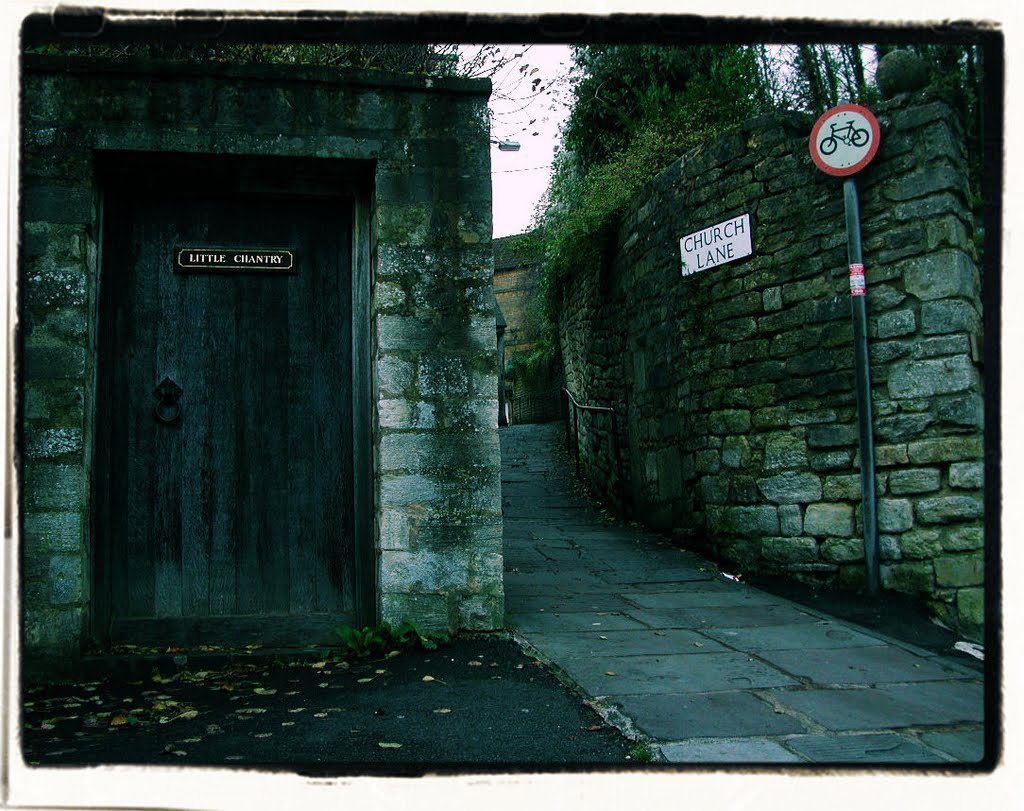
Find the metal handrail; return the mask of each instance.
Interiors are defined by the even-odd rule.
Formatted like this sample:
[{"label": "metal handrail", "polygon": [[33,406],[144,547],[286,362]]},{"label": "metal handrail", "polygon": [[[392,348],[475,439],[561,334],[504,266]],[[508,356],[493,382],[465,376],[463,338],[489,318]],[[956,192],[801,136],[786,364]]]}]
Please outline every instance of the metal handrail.
[{"label": "metal handrail", "polygon": [[565,410],[566,418],[566,445],[573,448],[576,468],[576,475],[580,476],[581,471],[580,460],[579,420],[578,411],[585,411],[609,414],[611,423],[611,441],[617,476],[617,480],[615,490],[624,511],[625,502],[621,492],[623,481],[622,461],[619,447],[617,415],[613,407],[589,405],[581,404],[567,388],[563,386],[562,391],[565,396],[566,406]]}]

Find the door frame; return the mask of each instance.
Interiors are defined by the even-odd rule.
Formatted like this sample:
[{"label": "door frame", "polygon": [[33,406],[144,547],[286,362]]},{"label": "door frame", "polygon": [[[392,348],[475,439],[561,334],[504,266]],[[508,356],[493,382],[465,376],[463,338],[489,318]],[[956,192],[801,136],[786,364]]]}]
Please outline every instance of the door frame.
[{"label": "door frame", "polygon": [[219,182],[235,191],[282,199],[349,201],[351,208],[351,377],[352,408],[354,588],[357,620],[362,624],[374,624],[377,618],[376,555],[373,484],[373,419],[371,325],[371,210],[375,161],[274,156],[122,151],[96,151],[94,155],[99,203],[95,289],[90,330],[93,364],[90,376],[93,398],[88,412],[94,429],[88,444],[89,510],[90,588],[88,627],[93,646],[109,649],[112,614],[111,546],[103,535],[106,484],[101,480],[109,469],[110,432],[101,406],[110,377],[101,370],[110,295],[104,295],[104,199],[112,187],[130,182],[134,189],[156,193],[172,188],[181,189],[199,171],[205,182]]}]

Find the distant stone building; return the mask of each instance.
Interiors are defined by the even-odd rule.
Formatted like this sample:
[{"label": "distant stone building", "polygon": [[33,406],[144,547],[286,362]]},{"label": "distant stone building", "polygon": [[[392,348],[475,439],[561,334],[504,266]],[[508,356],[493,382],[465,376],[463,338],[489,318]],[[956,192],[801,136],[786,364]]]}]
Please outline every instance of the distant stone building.
[{"label": "distant stone building", "polygon": [[511,422],[530,422],[550,420],[558,417],[558,379],[552,375],[539,376],[523,374],[522,363],[537,348],[543,332],[543,317],[540,298],[541,270],[536,261],[517,243],[524,235],[494,239],[495,273],[494,282],[497,301],[505,321],[503,367],[506,371],[506,388],[509,413]]},{"label": "distant stone building", "polygon": [[503,620],[500,483],[487,82],[281,65],[135,63],[28,55],[23,64],[18,358],[22,644],[27,662],[67,663],[86,647],[125,644],[327,644],[336,625],[414,619],[425,629],[495,629]]}]

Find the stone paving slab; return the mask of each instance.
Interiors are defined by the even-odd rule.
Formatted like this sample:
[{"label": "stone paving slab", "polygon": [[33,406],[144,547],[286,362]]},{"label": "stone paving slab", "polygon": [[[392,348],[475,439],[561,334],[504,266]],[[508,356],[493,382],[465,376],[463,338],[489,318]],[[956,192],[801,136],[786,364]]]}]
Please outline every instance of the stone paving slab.
[{"label": "stone paving slab", "polygon": [[534,543],[529,546],[540,556],[550,561],[557,562],[580,563],[586,554],[583,550],[575,547],[540,543]]},{"label": "stone paving slab", "polygon": [[697,590],[642,593],[632,595],[628,598],[639,607],[662,610],[688,608],[728,607],[758,605],[791,605],[783,599],[748,587],[733,585],[733,589],[727,589],[703,591]]},{"label": "stone paving slab", "polygon": [[558,507],[552,506],[547,507],[528,505],[503,507],[503,509],[510,518],[514,519],[520,517],[535,519],[547,517],[555,520],[564,515],[567,510],[574,510],[582,512],[588,508],[584,505],[578,505],[566,504]]},{"label": "stone paving slab", "polygon": [[804,714],[830,730],[855,730],[888,729],[969,723],[981,723],[984,719],[984,700],[982,686],[977,682],[944,681],[865,688],[833,688],[770,691],[768,695],[782,705]]},{"label": "stone paving slab", "polygon": [[706,574],[697,570],[665,567],[654,563],[643,565],[636,565],[628,567],[613,567],[607,577],[609,584],[614,587],[640,582],[654,582],[659,580],[665,582],[679,582],[704,580]]},{"label": "stone paving slab", "polygon": [[[741,653],[682,654],[566,659],[557,663],[584,689],[594,696],[610,696],[640,694],[691,693],[797,685],[796,681],[772,667],[760,663]],[[615,676],[606,675],[610,670]]]},{"label": "stone paving slab", "polygon": [[674,763],[758,764],[771,764],[802,763],[807,762],[798,755],[788,750],[776,741],[754,738],[740,738],[736,739],[711,739],[684,741],[673,743],[661,744],[659,748],[666,761]]},{"label": "stone paving slab", "polygon": [[546,589],[552,592],[575,593],[593,592],[601,589],[605,584],[599,577],[580,570],[566,571],[562,568],[554,566],[542,570],[517,572],[513,570],[506,569],[505,573],[506,583],[510,582],[517,588],[523,585],[529,586],[535,589],[534,593],[541,593]]},{"label": "stone paving slab", "polygon": [[695,592],[695,593],[718,592],[730,592],[733,586],[726,581],[715,579],[710,573],[705,573],[702,577],[691,579],[678,579],[674,580],[661,577],[647,581],[626,584],[619,589],[619,593],[630,599],[635,595]]},{"label": "stone paving slab", "polygon": [[978,763],[984,758],[985,750],[984,731],[980,729],[976,730],[943,732],[930,732],[922,734],[920,738],[924,743],[933,748],[941,750],[957,760],[966,763]]},{"label": "stone paving slab", "polygon": [[599,633],[604,633],[608,631],[633,629],[646,630],[646,626],[634,619],[622,614],[591,612],[543,612],[539,611],[524,613],[508,613],[508,621],[511,626],[526,633],[535,632],[569,631]]},{"label": "stone paving slab", "polygon": [[809,650],[820,650],[849,647],[885,646],[883,640],[839,623],[825,620],[819,620],[813,623],[802,622],[795,625],[764,626],[751,628],[723,628],[705,629],[705,634],[734,648],[756,652],[792,650],[804,653]]},{"label": "stone paving slab", "polygon": [[687,694],[627,695],[616,697],[615,704],[644,731],[660,740],[678,740],[682,738],[717,737],[768,736],[807,732],[806,728],[792,716],[776,712],[772,706],[746,691],[728,691],[724,692]]},{"label": "stone paving slab", "polygon": [[880,763],[929,764],[948,763],[949,759],[933,752],[915,740],[890,733],[835,736],[815,735],[790,737],[785,742],[786,746],[816,763]]},{"label": "stone paving slab", "polygon": [[796,676],[809,679],[817,684],[875,684],[960,679],[963,674],[944,667],[936,657],[924,659],[897,648],[876,645],[868,647],[818,649],[815,656],[809,656],[807,650],[760,650],[757,655],[783,670]]},{"label": "stone paving slab", "polygon": [[[520,596],[577,595],[592,593],[595,588],[595,583],[590,581],[568,582],[561,584],[554,585],[550,582],[535,582],[534,573],[525,571],[520,572],[505,570],[505,585],[507,594],[510,590],[515,593],[513,600]],[[516,626],[507,626],[512,629]]]},{"label": "stone paving slab", "polygon": [[570,632],[546,633],[530,633],[529,643],[552,659],[558,660],[565,658],[633,656],[637,655],[729,652],[728,648],[696,632],[684,630],[672,630],[660,631],[642,630],[608,631],[597,634]]},{"label": "stone paving slab", "polygon": [[506,597],[506,611],[518,614],[524,614],[543,609],[550,612],[563,613],[578,611],[598,612],[625,611],[635,608],[628,601],[617,594],[588,592],[573,595],[557,594],[522,595],[517,593]]},{"label": "stone paving slab", "polygon": [[762,627],[776,625],[790,625],[802,622],[810,624],[818,621],[818,617],[809,614],[789,605],[775,605],[768,604],[753,606],[712,606],[700,608],[670,610],[638,609],[631,612],[633,616],[652,627],[665,628],[686,628],[697,629],[749,627]]}]

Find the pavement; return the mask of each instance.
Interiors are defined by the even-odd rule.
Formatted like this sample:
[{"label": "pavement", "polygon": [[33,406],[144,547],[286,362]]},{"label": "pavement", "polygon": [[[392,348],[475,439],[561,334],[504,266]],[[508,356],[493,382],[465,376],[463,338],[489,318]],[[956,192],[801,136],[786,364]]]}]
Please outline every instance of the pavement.
[{"label": "pavement", "polygon": [[[675,547],[668,539],[604,515],[584,496],[565,453],[561,424],[503,427],[502,440],[507,621],[525,644],[588,697],[606,720],[648,745],[656,761],[693,764],[907,766],[946,769],[989,764],[994,756],[990,734],[986,752],[984,666],[974,658],[952,654],[955,637],[930,623],[911,603],[885,596],[892,611],[883,614],[858,595],[822,595],[778,581],[763,581],[771,590],[750,586],[698,555]],[[873,628],[824,611],[816,601],[878,626]]]}]

